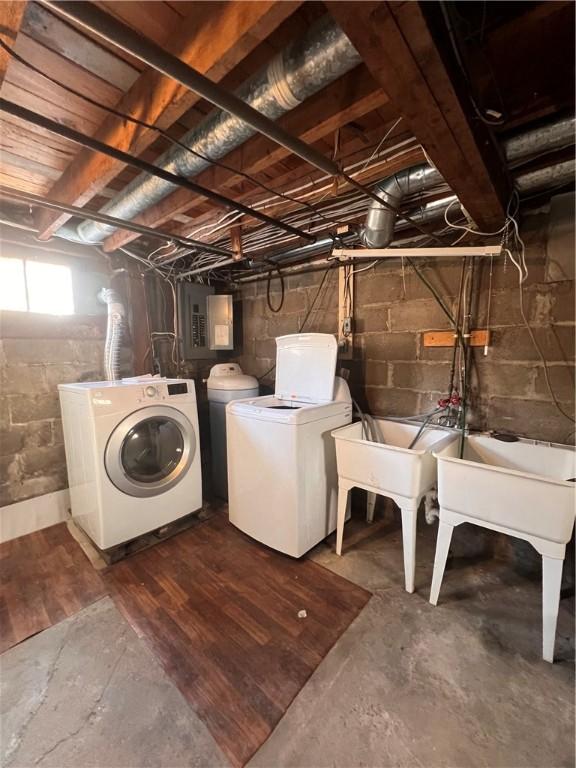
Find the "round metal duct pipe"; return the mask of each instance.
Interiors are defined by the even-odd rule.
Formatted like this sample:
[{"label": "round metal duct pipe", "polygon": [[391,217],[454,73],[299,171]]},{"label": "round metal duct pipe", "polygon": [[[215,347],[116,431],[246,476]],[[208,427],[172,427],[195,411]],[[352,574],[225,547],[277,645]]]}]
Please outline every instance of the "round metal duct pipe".
[{"label": "round metal duct pipe", "polygon": [[[262,70],[243,84],[235,93],[239,98],[269,118],[275,120],[361,63],[361,58],[347,37],[330,17],[324,16],[315,23],[303,37],[293,42]],[[254,135],[256,130],[242,120],[227,112],[216,110],[179,140],[192,150],[208,158],[219,160]],[[176,189],[170,182],[141,174],[102,208],[103,213],[130,220],[149,207],[158,202]],[[196,175],[210,166],[209,162],[179,147],[175,146],[165,152],[155,164],[172,173],[188,178]],[[104,224],[87,221],[79,225],[78,232],[83,242],[100,242],[116,229]]]}]

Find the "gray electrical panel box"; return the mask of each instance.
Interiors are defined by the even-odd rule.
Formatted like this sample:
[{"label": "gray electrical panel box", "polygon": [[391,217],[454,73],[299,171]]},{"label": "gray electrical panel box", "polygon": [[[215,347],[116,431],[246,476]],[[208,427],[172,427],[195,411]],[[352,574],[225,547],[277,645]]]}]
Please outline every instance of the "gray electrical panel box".
[{"label": "gray electrical panel box", "polygon": [[178,287],[179,323],[181,342],[182,359],[215,359],[219,350],[233,350],[232,295],[214,295],[214,288],[196,283],[180,283]]},{"label": "gray electrical panel box", "polygon": [[232,295],[227,295],[219,294],[207,296],[208,318],[208,342],[210,350],[233,350],[233,318]]}]

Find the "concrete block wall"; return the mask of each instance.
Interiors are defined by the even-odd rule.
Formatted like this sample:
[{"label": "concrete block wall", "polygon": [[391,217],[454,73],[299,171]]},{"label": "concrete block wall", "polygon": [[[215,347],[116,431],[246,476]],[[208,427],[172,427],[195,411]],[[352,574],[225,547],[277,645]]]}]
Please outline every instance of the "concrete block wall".
[{"label": "concrete block wall", "polygon": [[86,380],[101,380],[103,376],[103,354],[106,317],[60,317],[3,312],[0,319],[0,507],[68,487],[57,386],[61,383],[68,383]]},{"label": "concrete block wall", "polygon": [[[429,410],[447,392],[451,349],[424,347],[424,331],[449,329],[449,323],[428,290],[408,266],[381,262],[378,266],[355,277],[355,314],[354,361],[342,363],[350,368],[353,393],[371,413],[379,415],[409,415]],[[553,406],[547,391],[543,368],[519,313],[518,273],[510,261],[494,260],[490,312],[491,344],[486,357],[481,348],[474,351],[470,423],[474,428],[504,430],[543,440],[570,442],[573,425]],[[525,312],[548,360],[553,388],[564,409],[574,413],[574,280],[551,279],[547,254],[549,217],[547,208],[526,216],[522,224],[522,234],[526,244],[529,275],[524,291]],[[275,363],[275,336],[297,332],[316,295],[323,272],[286,277],[286,294],[281,312],[272,314],[266,304],[266,282],[248,284],[240,290],[243,316],[243,345],[239,360],[246,372],[262,377]],[[304,330],[337,333],[337,270],[329,274]],[[455,309],[460,273],[460,263],[435,261],[421,267],[448,305]],[[475,328],[485,327],[490,275],[489,260],[483,262]],[[271,287],[273,305],[280,299],[278,278],[274,278]],[[262,380],[272,384],[272,374]]]}]

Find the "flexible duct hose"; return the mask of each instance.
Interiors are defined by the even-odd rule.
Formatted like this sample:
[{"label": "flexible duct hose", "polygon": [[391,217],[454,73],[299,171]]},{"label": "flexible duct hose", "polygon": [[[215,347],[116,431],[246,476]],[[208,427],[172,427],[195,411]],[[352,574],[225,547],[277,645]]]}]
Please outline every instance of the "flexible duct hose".
[{"label": "flexible duct hose", "polygon": [[121,379],[119,357],[124,328],[125,309],[117,292],[112,289],[104,289],[100,292],[99,296],[102,301],[107,304],[108,311],[107,330],[104,354],[104,365],[106,380],[113,381]]}]

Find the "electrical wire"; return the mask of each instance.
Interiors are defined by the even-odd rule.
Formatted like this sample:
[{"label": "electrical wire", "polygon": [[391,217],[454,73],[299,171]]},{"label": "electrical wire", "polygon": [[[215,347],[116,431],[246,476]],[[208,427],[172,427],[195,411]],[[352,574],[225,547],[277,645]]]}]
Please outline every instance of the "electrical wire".
[{"label": "electrical wire", "polygon": [[[102,103],[49,75],[18,54],[0,38],[0,47],[10,56],[19,63],[59,87],[98,108],[121,119],[155,132],[171,143],[188,152],[211,165],[215,165],[242,177],[252,184],[267,192],[290,202],[298,203],[311,210],[316,212],[315,206],[311,203],[299,201],[288,194],[275,190],[248,173],[213,158],[208,157],[198,152],[172,136],[165,129]],[[340,222],[327,219],[338,226]],[[320,217],[324,218],[321,213],[317,213]]]},{"label": "electrical wire", "polygon": [[[321,292],[328,275],[333,266],[329,266],[325,270],[321,281],[311,304],[298,330],[298,334],[302,332]],[[276,367],[276,362],[272,367],[263,374],[257,378],[260,381],[267,377]]]},{"label": "electrical wire", "polygon": [[271,302],[271,283],[273,270],[269,272],[266,285],[266,298],[268,309],[275,314],[281,311],[284,303],[285,295],[285,285],[284,276],[279,266],[274,264],[274,270],[277,271],[278,277],[280,281],[281,293],[281,297],[278,304],[275,308]]}]

